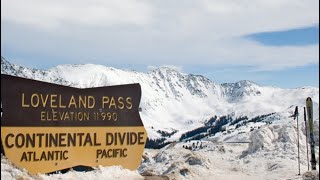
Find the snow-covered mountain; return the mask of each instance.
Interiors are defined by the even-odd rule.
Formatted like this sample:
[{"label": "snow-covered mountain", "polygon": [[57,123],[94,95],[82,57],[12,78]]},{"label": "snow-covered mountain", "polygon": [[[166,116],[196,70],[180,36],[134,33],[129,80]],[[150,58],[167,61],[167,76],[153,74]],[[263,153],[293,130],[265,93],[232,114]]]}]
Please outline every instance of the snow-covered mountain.
[{"label": "snow-covered mountain", "polygon": [[[1,74],[6,74],[75,87],[83,88],[133,83],[140,83],[142,90],[142,98],[140,106],[142,108],[141,117],[148,132],[149,138],[156,139],[160,142],[180,140],[169,144],[161,149],[145,149],[139,169],[133,172],[116,167],[100,167],[91,172],[76,172],[72,171],[66,174],[42,175],[31,177],[24,171],[16,167],[3,156],[1,158],[1,177],[5,179],[29,178],[34,179],[57,179],[70,177],[74,179],[110,178],[115,177],[119,178],[140,179],[151,176],[167,179],[222,179],[303,179],[297,173],[297,142],[300,143],[300,151],[301,173],[304,179],[312,179],[307,177],[308,163],[306,155],[307,139],[303,117],[303,110],[307,96],[313,99],[315,147],[317,167],[319,167],[319,89],[314,87],[303,87],[292,89],[283,89],[275,87],[263,86],[245,80],[233,83],[218,84],[203,76],[187,74],[165,67],[158,68],[147,73],[143,73],[90,64],[82,65],[61,65],[48,70],[40,70],[27,68],[13,64],[1,58]],[[291,116],[296,106],[299,106],[299,128]],[[315,170],[314,177],[320,177]],[[300,134],[299,139],[296,133]]]},{"label": "snow-covered mountain", "polygon": [[318,118],[319,100],[319,89],[314,87],[304,87],[293,89],[283,89],[275,87],[261,86],[255,83],[245,80],[234,83],[219,84],[203,76],[199,75],[186,74],[167,67],[163,67],[144,73],[133,71],[117,69],[100,65],[87,64],[83,65],[62,65],[46,70],[32,69],[13,64],[1,57],[1,74],[6,74],[59,84],[69,86],[83,88],[134,83],[140,83],[142,90],[142,98],[140,106],[142,108],[141,117],[151,139],[162,138],[164,133],[173,134],[169,136],[165,136],[171,140],[176,140],[184,133],[202,126],[207,123],[209,119],[215,116],[220,117],[226,115],[232,116],[231,122],[238,117],[247,116],[249,120],[257,116],[274,113],[278,114],[270,121],[278,119],[280,116],[288,117],[296,105],[301,107],[305,106],[306,97],[312,97],[314,104],[314,108]]}]

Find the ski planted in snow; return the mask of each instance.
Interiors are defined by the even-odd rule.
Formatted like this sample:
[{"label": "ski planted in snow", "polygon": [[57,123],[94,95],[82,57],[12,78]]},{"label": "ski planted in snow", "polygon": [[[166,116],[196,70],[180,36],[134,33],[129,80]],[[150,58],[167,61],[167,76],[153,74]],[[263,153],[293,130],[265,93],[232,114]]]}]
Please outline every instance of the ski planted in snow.
[{"label": "ski planted in snow", "polygon": [[311,168],[312,170],[316,170],[316,166],[315,151],[315,144],[313,130],[313,107],[312,100],[309,96],[306,100],[307,113],[308,117],[309,127],[310,138],[311,154]]}]

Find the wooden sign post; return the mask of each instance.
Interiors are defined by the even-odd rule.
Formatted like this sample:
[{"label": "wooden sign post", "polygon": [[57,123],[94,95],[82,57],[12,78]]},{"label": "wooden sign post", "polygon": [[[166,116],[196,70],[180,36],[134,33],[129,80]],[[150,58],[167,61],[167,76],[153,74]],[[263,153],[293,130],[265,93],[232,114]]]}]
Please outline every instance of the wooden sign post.
[{"label": "wooden sign post", "polygon": [[134,84],[104,87],[81,89],[53,84],[6,75],[1,74],[1,97],[3,113],[1,120],[1,138],[6,157],[17,166],[27,169],[31,173],[47,173],[77,166],[88,166],[95,167],[99,165],[105,166],[120,165],[128,169],[134,170],[139,166],[146,141],[147,135],[139,114],[139,105],[141,98],[141,88],[139,84]]}]

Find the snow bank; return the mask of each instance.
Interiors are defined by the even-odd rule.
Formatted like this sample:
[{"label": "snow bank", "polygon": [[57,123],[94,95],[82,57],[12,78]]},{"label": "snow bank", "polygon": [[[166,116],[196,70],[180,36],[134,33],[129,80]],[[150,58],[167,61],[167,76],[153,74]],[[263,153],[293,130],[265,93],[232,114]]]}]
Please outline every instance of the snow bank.
[{"label": "snow bank", "polygon": [[34,179],[34,178],[30,176],[27,172],[28,171],[22,170],[20,169],[15,166],[11,163],[2,155],[1,156],[1,179],[9,180],[22,179],[28,180],[29,179]]},{"label": "snow bank", "polygon": [[43,174],[31,175],[25,170],[20,169],[11,163],[3,156],[1,158],[1,179],[10,180],[20,179],[29,180],[37,179],[38,180],[44,180],[73,179],[81,180],[94,179],[105,179],[112,180],[125,179],[140,180],[145,179],[136,171],[131,171],[123,168],[119,166],[103,167],[99,167],[93,171],[85,172],[70,171],[64,174],[53,174],[49,175]]},{"label": "snow bank", "polygon": [[[282,124],[276,124],[264,126],[263,127],[252,132],[249,138],[251,141],[247,150],[243,152],[242,157],[243,157],[249,154],[252,154],[258,151],[268,151],[266,152],[275,151],[281,151],[287,154],[296,154],[298,141],[297,134],[297,130],[295,122],[291,120],[287,119],[280,123]],[[304,131],[304,127],[299,125],[299,137],[300,151],[304,153],[306,146],[306,137]],[[317,138],[318,140],[318,135],[314,134]]]},{"label": "snow bank", "polygon": [[39,176],[45,180],[60,179],[76,179],[80,180],[95,179],[105,179],[112,180],[125,179],[140,180],[144,179],[143,177],[139,175],[139,173],[135,171],[131,171],[118,166],[113,166],[109,167],[100,167],[93,171],[86,172],[82,172],[70,171],[64,174],[53,174],[48,176],[43,174],[39,175]]},{"label": "snow bank", "polygon": [[308,171],[305,173],[304,173],[302,177],[303,177],[303,180],[319,180],[319,172],[316,170],[312,171]]}]

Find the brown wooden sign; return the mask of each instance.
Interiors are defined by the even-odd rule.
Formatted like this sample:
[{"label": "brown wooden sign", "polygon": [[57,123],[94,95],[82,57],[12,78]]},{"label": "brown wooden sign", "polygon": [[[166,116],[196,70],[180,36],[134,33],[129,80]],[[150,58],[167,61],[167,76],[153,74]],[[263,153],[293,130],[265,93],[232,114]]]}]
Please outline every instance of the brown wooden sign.
[{"label": "brown wooden sign", "polygon": [[1,138],[6,156],[11,161],[18,166],[25,168],[32,173],[47,173],[80,165],[95,167],[99,165],[107,166],[116,165],[120,165],[131,170],[135,169],[139,166],[146,141],[147,135],[139,114],[139,105],[141,97],[141,88],[139,84],[134,84],[104,87],[80,89],[1,74],[1,100],[3,112],[1,119]]}]

